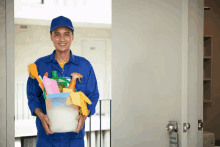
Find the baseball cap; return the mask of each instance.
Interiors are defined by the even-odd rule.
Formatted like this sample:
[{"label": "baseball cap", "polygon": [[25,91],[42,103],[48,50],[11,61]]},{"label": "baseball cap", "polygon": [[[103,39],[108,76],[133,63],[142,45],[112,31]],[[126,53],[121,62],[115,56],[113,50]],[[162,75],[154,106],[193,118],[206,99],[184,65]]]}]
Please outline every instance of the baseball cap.
[{"label": "baseball cap", "polygon": [[59,17],[54,18],[51,23],[50,31],[51,31],[57,28],[57,27],[64,26],[65,26],[71,29],[72,30],[74,30],[71,20],[68,18],[63,16],[59,16]]}]

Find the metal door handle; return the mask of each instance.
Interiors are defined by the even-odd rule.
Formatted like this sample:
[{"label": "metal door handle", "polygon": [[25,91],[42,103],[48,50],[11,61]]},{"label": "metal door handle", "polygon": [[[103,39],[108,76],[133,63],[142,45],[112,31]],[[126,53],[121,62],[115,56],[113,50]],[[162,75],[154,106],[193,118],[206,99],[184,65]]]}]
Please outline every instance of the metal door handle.
[{"label": "metal door handle", "polygon": [[173,131],[177,132],[178,131],[178,127],[176,125],[176,127],[172,124],[168,124],[166,127],[167,131],[169,132],[173,132]]},{"label": "metal door handle", "polygon": [[179,145],[178,132],[178,126],[177,121],[169,121],[168,126],[167,124],[166,128],[169,133],[169,138],[170,146],[174,147],[175,145],[175,147]]}]

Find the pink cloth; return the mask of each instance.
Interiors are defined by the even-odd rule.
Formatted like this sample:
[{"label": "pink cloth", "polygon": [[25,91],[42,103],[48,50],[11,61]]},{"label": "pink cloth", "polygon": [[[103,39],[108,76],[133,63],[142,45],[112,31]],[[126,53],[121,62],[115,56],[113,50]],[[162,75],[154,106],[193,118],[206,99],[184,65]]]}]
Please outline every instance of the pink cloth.
[{"label": "pink cloth", "polygon": [[44,76],[43,79],[43,83],[45,87],[45,89],[48,95],[49,94],[60,93],[59,90],[58,84],[57,84],[56,80],[48,78],[49,77]]}]

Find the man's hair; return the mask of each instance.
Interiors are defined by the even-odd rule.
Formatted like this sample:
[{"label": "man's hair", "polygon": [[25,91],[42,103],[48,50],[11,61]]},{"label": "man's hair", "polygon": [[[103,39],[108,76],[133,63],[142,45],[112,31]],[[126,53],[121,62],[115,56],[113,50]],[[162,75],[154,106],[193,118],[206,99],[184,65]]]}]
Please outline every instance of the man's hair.
[{"label": "man's hair", "polygon": [[[68,28],[72,33],[73,36],[74,30],[71,30],[69,27],[63,26],[62,27]],[[50,32],[51,36],[52,34],[52,33],[55,29],[51,31]]]}]

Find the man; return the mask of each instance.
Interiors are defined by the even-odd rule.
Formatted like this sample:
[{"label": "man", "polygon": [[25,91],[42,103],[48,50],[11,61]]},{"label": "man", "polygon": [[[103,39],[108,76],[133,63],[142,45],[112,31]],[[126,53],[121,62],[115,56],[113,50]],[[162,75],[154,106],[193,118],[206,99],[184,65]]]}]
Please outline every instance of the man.
[{"label": "man", "polygon": [[[99,94],[98,90],[96,77],[92,66],[89,61],[84,58],[79,56],[73,55],[70,49],[71,43],[74,38],[74,29],[71,20],[62,16],[53,19],[51,23],[50,32],[51,39],[55,47],[55,49],[51,55],[46,56],[42,57],[35,61],[39,75],[42,77],[48,71],[48,77],[52,79],[52,71],[56,71],[59,77],[71,78],[71,73],[75,72],[80,73],[83,77],[80,84],[77,79],[76,86],[77,90],[82,92],[89,98],[92,103],[91,105],[87,105],[89,117],[95,113],[95,108],[99,98]],[[72,132],[62,133],[55,133],[50,131],[48,125],[52,125],[51,124],[46,114],[46,107],[45,102],[42,91],[36,79],[29,77],[27,83],[27,89],[28,105],[30,109],[32,116],[36,116],[37,136],[37,142],[36,146],[39,147],[84,147],[84,143],[85,127],[84,123],[87,118],[88,117],[81,114],[76,118],[78,121],[78,128]]]}]

